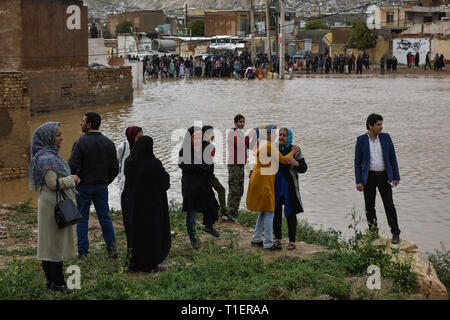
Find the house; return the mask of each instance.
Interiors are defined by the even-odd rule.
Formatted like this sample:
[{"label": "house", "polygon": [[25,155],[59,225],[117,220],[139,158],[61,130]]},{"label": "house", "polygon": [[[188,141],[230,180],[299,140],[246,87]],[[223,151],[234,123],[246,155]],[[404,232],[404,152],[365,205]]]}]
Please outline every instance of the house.
[{"label": "house", "polygon": [[402,1],[402,4],[397,6],[383,6],[373,5],[368,7],[366,12],[367,18],[367,24],[370,29],[391,29],[400,32],[415,24],[422,23],[430,23],[440,21],[450,16],[450,0],[423,0],[421,1]]},{"label": "house", "polygon": [[108,30],[112,35],[116,35],[116,29],[117,25],[125,21],[129,21],[133,26],[133,32],[139,32],[150,33],[154,32],[158,29],[159,32],[169,35],[176,32],[177,28],[177,24],[176,19],[171,18],[166,16],[162,10],[138,10],[136,11],[126,11],[121,13],[113,14],[108,14]]}]

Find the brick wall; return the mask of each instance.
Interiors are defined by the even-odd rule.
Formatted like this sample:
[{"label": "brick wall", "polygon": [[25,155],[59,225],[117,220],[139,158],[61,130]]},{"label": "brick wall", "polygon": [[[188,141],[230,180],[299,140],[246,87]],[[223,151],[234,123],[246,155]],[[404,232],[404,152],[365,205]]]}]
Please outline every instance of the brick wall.
[{"label": "brick wall", "polygon": [[20,72],[0,72],[0,168],[0,180],[24,177],[27,175],[27,170],[30,157],[30,116],[27,78],[23,76]]},{"label": "brick wall", "polygon": [[113,68],[90,68],[88,72],[88,81],[90,94],[95,100],[95,105],[104,105],[122,102],[131,102],[133,98],[132,78],[131,67],[115,67]]},{"label": "brick wall", "polygon": [[35,70],[27,70],[25,73],[29,80],[29,91],[32,113],[48,112],[56,110],[88,107],[126,102],[131,102],[133,98],[133,94],[131,72],[131,67],[96,68],[80,67],[62,67],[58,68]]}]

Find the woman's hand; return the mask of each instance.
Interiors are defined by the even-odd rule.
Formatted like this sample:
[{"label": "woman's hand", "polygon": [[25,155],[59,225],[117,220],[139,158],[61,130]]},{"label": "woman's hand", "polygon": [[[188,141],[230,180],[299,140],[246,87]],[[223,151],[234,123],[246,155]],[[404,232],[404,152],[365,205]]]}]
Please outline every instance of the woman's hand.
[{"label": "woman's hand", "polygon": [[81,182],[80,178],[76,175],[71,175],[71,176],[75,182],[76,186],[77,185]]},{"label": "woman's hand", "polygon": [[299,166],[298,160],[297,162],[295,159],[291,158],[289,158],[288,161],[289,164],[294,166],[296,166],[294,167]]},{"label": "woman's hand", "polygon": [[291,150],[294,154],[299,152],[301,151],[300,147],[296,145],[292,145]]}]

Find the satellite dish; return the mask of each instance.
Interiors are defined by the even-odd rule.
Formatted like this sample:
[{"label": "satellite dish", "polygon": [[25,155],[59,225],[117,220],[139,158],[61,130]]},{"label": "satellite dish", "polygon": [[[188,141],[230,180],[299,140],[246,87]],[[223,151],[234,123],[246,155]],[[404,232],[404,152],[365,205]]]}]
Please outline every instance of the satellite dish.
[{"label": "satellite dish", "polygon": [[376,19],[375,19],[377,8],[378,10],[378,6],[374,5],[372,5],[368,7],[366,11],[366,23],[368,28],[372,30],[375,29],[376,25]]}]

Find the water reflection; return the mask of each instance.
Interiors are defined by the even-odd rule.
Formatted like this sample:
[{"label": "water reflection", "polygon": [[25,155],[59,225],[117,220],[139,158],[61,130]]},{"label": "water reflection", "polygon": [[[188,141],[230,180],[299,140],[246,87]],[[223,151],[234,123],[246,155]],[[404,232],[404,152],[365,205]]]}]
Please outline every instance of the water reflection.
[{"label": "water reflection", "polygon": [[[363,195],[355,190],[353,160],[356,137],[365,131],[365,121],[368,114],[375,112],[384,115],[384,131],[390,133],[395,143],[402,181],[393,191],[403,237],[418,242],[423,251],[439,248],[441,240],[450,248],[450,167],[448,160],[450,153],[450,132],[447,128],[450,118],[450,79],[416,78],[396,78],[333,79],[329,78],[301,78],[290,81],[243,81],[225,80],[205,81],[185,80],[147,83],[143,90],[136,91],[132,106],[106,106],[90,110],[101,113],[103,118],[102,131],[118,145],[126,139],[124,133],[127,126],[135,125],[143,127],[144,133],[153,137],[155,142],[155,153],[163,162],[171,177],[171,187],[168,197],[181,201],[181,172],[176,165],[175,157],[177,141],[170,140],[174,129],[184,130],[198,121],[212,125],[223,133],[233,125],[233,116],[242,112],[246,117],[246,128],[254,127],[265,122],[273,122],[291,128],[294,133],[294,142],[300,144],[309,167],[307,173],[301,176],[301,190],[305,211],[301,216],[316,226],[333,227],[347,234],[348,218],[344,217],[354,208],[362,214],[364,204]],[[71,110],[36,116],[32,118],[32,129],[47,121],[61,121],[66,136],[61,154],[68,159],[72,145],[81,133],[79,123],[86,110]],[[11,203],[21,201],[32,195],[27,186],[27,179],[1,183],[0,201]],[[381,200],[378,195],[376,202],[378,217],[383,230],[389,231]],[[111,207],[120,207],[118,196],[118,186],[116,181],[109,187]],[[227,171],[225,163],[216,166],[216,175],[227,189]],[[246,204],[244,194],[242,205]]]}]

